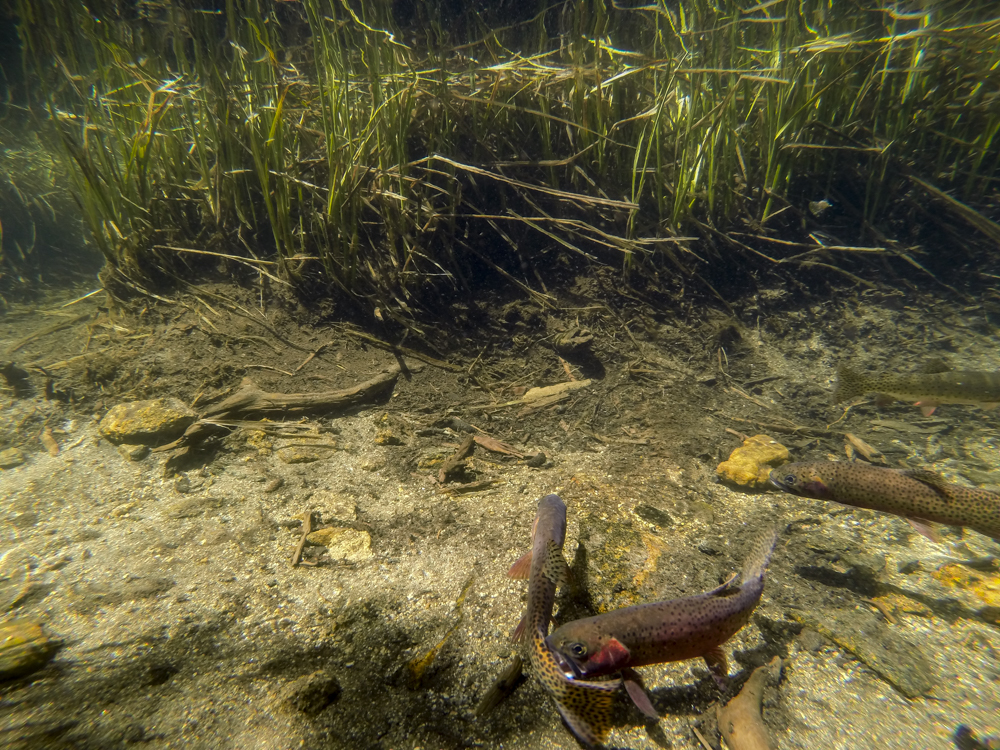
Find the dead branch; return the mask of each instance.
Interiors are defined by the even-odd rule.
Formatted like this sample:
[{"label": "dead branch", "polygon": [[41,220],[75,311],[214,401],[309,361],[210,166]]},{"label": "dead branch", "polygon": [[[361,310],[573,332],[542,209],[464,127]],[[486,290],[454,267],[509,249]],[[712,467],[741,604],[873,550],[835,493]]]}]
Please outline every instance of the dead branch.
[{"label": "dead branch", "polygon": [[177,441],[155,449],[159,452],[193,445],[212,434],[228,428],[218,423],[230,420],[245,420],[266,418],[285,420],[318,413],[329,414],[341,413],[364,404],[375,402],[392,391],[400,373],[400,366],[395,366],[352,388],[316,393],[300,393],[284,394],[261,391],[249,378],[244,378],[238,391],[216,405],[209,407],[201,416]]},{"label": "dead branch", "polygon": [[769,664],[756,669],[737,696],[724,707],[717,707],[717,719],[719,731],[730,750],[772,750],[772,746],[760,712],[761,701],[766,684],[780,678],[781,668],[781,658],[776,656]]}]

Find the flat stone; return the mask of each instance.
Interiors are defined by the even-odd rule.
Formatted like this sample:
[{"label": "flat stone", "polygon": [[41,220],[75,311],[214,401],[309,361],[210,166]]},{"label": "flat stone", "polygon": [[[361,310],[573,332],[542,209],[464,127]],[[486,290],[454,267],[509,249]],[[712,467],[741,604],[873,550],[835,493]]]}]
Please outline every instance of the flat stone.
[{"label": "flat stone", "polygon": [[825,636],[842,648],[848,651],[892,685],[908,698],[916,698],[929,692],[938,683],[929,662],[915,645],[894,633],[870,613],[862,610],[828,609],[816,614],[797,610],[790,612],[793,619]]},{"label": "flat stone", "polygon": [[15,468],[25,463],[25,456],[19,448],[13,447],[0,451],[0,469],[10,469]]},{"label": "flat stone", "polygon": [[357,511],[355,503],[352,499],[327,490],[318,490],[309,497],[309,506],[321,512],[324,522],[330,522],[334,520],[354,522],[357,517]]},{"label": "flat stone", "polygon": [[350,528],[336,527],[327,527],[310,533],[306,538],[308,544],[326,547],[330,556],[335,559],[340,559],[352,562],[358,562],[366,560],[372,556],[371,547],[371,538],[368,532]]},{"label": "flat stone", "polygon": [[99,425],[99,432],[112,443],[143,444],[152,445],[169,442],[183,434],[186,429],[198,419],[198,414],[176,398],[160,398],[149,400],[132,402],[116,405],[104,416]]},{"label": "flat stone", "polygon": [[141,444],[122,444],[118,446],[118,453],[130,461],[137,462],[146,458],[150,453],[150,446]]},{"label": "flat stone", "polygon": [[279,460],[286,464],[299,464],[315,462],[319,460],[323,457],[319,451],[308,447],[296,446],[287,446],[277,450],[276,454]]}]

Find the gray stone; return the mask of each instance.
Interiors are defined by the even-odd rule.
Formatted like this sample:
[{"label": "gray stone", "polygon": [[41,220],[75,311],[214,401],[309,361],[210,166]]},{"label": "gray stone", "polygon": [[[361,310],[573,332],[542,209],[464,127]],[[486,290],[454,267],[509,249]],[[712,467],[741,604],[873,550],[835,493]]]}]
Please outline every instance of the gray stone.
[{"label": "gray stone", "polygon": [[796,610],[790,613],[795,620],[829,638],[839,646],[852,654],[909,698],[916,698],[927,693],[938,683],[929,662],[915,645],[891,631],[870,613],[862,610],[829,609],[816,613]]},{"label": "gray stone", "polygon": [[10,469],[15,468],[25,463],[25,456],[19,448],[13,447],[0,451],[0,469]]}]

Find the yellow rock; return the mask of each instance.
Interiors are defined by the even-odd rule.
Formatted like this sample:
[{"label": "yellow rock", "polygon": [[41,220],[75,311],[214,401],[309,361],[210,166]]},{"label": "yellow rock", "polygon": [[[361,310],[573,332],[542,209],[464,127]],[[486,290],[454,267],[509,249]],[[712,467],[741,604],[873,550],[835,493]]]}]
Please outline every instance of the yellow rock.
[{"label": "yellow rock", "polygon": [[99,432],[113,444],[155,444],[168,442],[184,433],[186,429],[198,419],[198,414],[176,398],[160,398],[119,404],[111,408],[99,424]]},{"label": "yellow rock", "polygon": [[307,543],[315,545],[327,547],[331,558],[357,562],[364,561],[371,557],[371,538],[368,532],[350,528],[336,527],[328,527],[310,533],[306,539]]},{"label": "yellow rock", "polygon": [[959,564],[946,564],[931,574],[942,583],[946,585],[971,591],[976,596],[990,607],[1000,607],[1000,574],[980,572]]},{"label": "yellow rock", "polygon": [[286,464],[300,464],[318,461],[323,457],[320,452],[311,447],[295,446],[287,446],[278,449],[276,453],[279,460]]},{"label": "yellow rock", "polygon": [[57,650],[57,643],[48,638],[40,626],[31,620],[21,619],[11,619],[0,624],[0,681],[27,675],[42,668]]},{"label": "yellow rock", "polygon": [[754,488],[765,486],[771,469],[786,462],[790,458],[788,449],[769,436],[763,435],[756,435],[746,439],[741,447],[734,450],[727,461],[720,463],[717,468],[717,473],[721,479],[738,485]]}]

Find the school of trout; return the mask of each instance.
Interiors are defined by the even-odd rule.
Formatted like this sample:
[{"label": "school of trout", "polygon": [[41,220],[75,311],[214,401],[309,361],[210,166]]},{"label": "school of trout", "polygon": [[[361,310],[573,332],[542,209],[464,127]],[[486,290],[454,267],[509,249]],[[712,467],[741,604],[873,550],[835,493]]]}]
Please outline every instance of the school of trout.
[{"label": "school of trout", "polygon": [[[652,720],[659,717],[634,668],[696,658],[703,659],[722,688],[729,668],[722,646],[745,626],[763,596],[766,572],[779,535],[774,528],[758,534],[751,542],[740,574],[712,590],[692,596],[631,606],[565,623],[548,633],[558,587],[569,579],[562,549],[566,531],[567,505],[552,493],[540,500],[532,531],[530,551],[514,563],[507,575],[528,580],[526,611],[514,634],[522,642],[532,673],[552,699],[567,728],[583,747],[601,747],[610,733],[614,696],[623,686],[637,707]],[[931,470],[883,468],[862,462],[805,461],[790,463],[770,471],[769,480],[776,489],[795,495],[894,514],[905,518],[919,531],[937,542],[936,524],[966,527],[1000,542],[1000,494],[950,483]],[[974,404],[990,407],[1000,404],[1000,372],[949,372],[863,375],[846,366],[840,366],[833,399],[834,403],[868,394],[914,401],[927,416],[940,404]],[[493,708],[520,684],[522,660],[518,657],[487,694],[477,714]]]}]

